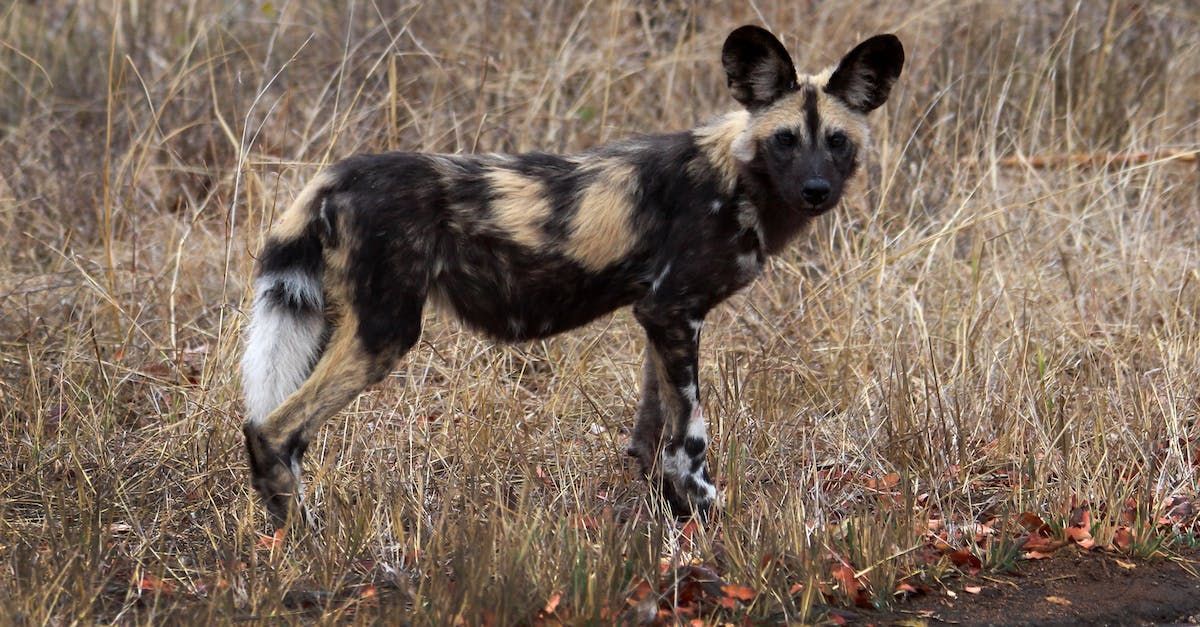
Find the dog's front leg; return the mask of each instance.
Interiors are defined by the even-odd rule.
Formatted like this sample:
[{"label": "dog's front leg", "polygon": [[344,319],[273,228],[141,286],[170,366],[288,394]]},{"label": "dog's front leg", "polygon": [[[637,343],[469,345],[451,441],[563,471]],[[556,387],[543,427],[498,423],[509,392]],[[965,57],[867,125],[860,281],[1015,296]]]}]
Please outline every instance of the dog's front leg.
[{"label": "dog's front leg", "polygon": [[[659,413],[656,417],[646,407],[640,408],[633,446],[639,452],[644,449],[658,451],[658,471],[661,475],[663,492],[676,515],[685,516],[693,513],[705,518],[716,496],[716,491],[705,466],[705,455],[708,443],[698,384],[698,344],[702,313],[687,312],[667,307],[661,308],[644,303],[635,308],[635,315],[647,332],[648,343],[645,392],[649,395],[642,403],[653,402],[652,394],[657,397]],[[651,437],[655,438],[655,442],[643,441]]]}]

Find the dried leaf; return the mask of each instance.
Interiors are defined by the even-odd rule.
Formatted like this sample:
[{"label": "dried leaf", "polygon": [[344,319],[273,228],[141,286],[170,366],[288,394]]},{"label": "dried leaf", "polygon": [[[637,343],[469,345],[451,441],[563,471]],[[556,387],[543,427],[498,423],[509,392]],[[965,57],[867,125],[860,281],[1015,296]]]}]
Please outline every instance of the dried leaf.
[{"label": "dried leaf", "polygon": [[[1084,526],[1071,526],[1066,529],[1067,536],[1085,550],[1089,550],[1095,547],[1096,544],[1090,533],[1088,524]],[[1086,510],[1083,515],[1083,520],[1087,523],[1088,517]]]},{"label": "dried leaf", "polygon": [[633,585],[627,599],[627,604],[631,605],[635,605],[648,598],[654,591],[652,586],[647,580],[639,578],[636,584]]},{"label": "dried leaf", "polygon": [[747,586],[734,584],[728,584],[721,587],[722,593],[726,596],[744,602],[749,602],[754,600],[757,594],[753,589]]},{"label": "dried leaf", "polygon": [[1131,570],[1136,568],[1136,564],[1122,560],[1116,559],[1115,561],[1118,566],[1122,568],[1127,570]]},{"label": "dried leaf", "polygon": [[1046,559],[1052,556],[1048,553],[1044,553],[1037,551],[1030,551],[1023,554],[1024,559],[1033,560],[1037,560]]},{"label": "dried leaf", "polygon": [[948,554],[948,556],[953,564],[961,569],[963,568],[976,572],[982,568],[982,562],[978,556],[965,549],[959,549]]},{"label": "dried leaf", "polygon": [[1018,516],[1018,521],[1030,534],[1046,535],[1050,535],[1051,529],[1039,516],[1030,512],[1024,512]]},{"label": "dried leaf", "polygon": [[979,523],[975,523],[969,527],[973,532],[975,542],[979,543],[984,541],[988,537],[995,535],[996,531],[995,529],[985,524]]},{"label": "dried leaf", "polygon": [[562,596],[562,592],[553,592],[547,601],[542,611],[548,615],[554,613],[560,604]]},{"label": "dried leaf", "polygon": [[1063,606],[1071,606],[1072,602],[1068,599],[1056,596],[1048,596],[1044,598],[1047,602]]},{"label": "dried leaf", "polygon": [[962,589],[966,592],[970,594],[979,594],[982,590],[982,586],[966,586]]},{"label": "dried leaf", "polygon": [[831,574],[834,579],[847,594],[849,596],[853,598],[858,592],[860,585],[854,575],[854,569],[845,564],[837,564],[832,570]]},{"label": "dried leaf", "polygon": [[600,526],[599,521],[593,516],[582,514],[574,516],[572,523],[575,529],[587,531],[590,530],[597,530]]},{"label": "dried leaf", "polygon": [[261,550],[273,551],[277,548],[282,547],[286,536],[287,528],[278,528],[272,535],[260,534],[255,546]]},{"label": "dried leaf", "polygon": [[1127,498],[1121,513],[1121,523],[1128,525],[1132,525],[1136,522],[1137,516],[1137,502],[1132,498]]},{"label": "dried leaf", "polygon": [[176,588],[175,584],[150,574],[145,574],[139,582],[138,587],[140,591],[144,593],[165,594],[171,594],[175,592]]},{"label": "dried leaf", "polygon": [[1081,505],[1070,510],[1070,526],[1077,527],[1084,527],[1084,529],[1091,529],[1092,523],[1092,509],[1085,500]]},{"label": "dried leaf", "polygon": [[1060,540],[1052,539],[1037,535],[1030,535],[1026,540],[1022,547],[1028,551],[1035,551],[1043,553],[1051,553],[1061,548],[1067,544],[1067,540]]},{"label": "dried leaf", "polygon": [[1114,533],[1113,541],[1113,545],[1117,548],[1124,551],[1129,549],[1131,547],[1133,539],[1129,528],[1122,526]]},{"label": "dried leaf", "polygon": [[869,489],[876,490],[890,490],[898,486],[900,479],[899,473],[894,472],[886,474],[884,477],[877,479],[871,478],[866,481],[866,485]]}]

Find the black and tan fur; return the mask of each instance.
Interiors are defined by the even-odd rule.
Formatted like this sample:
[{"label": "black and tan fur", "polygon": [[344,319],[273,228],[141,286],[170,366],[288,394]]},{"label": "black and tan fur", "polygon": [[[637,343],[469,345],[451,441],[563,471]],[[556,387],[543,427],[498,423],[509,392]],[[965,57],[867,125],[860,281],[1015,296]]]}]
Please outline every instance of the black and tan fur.
[{"label": "black and tan fur", "polygon": [[628,304],[648,337],[642,390],[630,452],[660,487],[676,513],[706,512],[717,493],[705,467],[707,439],[699,396],[697,353],[702,323],[708,311],[758,277],[766,257],[781,251],[809,221],[836,205],[867,144],[866,114],[884,103],[903,63],[903,48],[893,35],[876,36],[855,47],[835,69],[816,75],[797,75],[787,51],[770,32],[748,25],[731,33],[721,55],[732,95],[744,108],[691,131],[642,137],[569,156],[538,153],[488,156],[393,153],[352,157],[326,170],[307,186],[273,229],[259,260],[256,298],[243,367],[249,418],[244,428],[253,482],[277,523],[285,520],[300,490],[300,459],[319,426],[369,386],[381,380],[419,339],[423,307],[433,299],[471,326],[503,341],[543,338],[575,328]]}]

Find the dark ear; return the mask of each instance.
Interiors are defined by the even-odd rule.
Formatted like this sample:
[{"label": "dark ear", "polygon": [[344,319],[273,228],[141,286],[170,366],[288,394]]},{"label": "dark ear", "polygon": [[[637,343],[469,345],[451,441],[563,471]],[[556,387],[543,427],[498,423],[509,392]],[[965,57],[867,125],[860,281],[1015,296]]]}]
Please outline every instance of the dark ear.
[{"label": "dark ear", "polygon": [[903,47],[899,39],[893,34],[876,35],[859,44],[842,59],[825,87],[826,92],[842,100],[852,109],[865,114],[884,104],[888,98],[894,81],[900,76],[905,58]]},{"label": "dark ear", "polygon": [[796,88],[796,73],[790,56],[778,39],[768,31],[757,26],[747,25],[734,30],[726,39],[722,52],[722,62],[733,97],[749,110],[754,111],[772,103],[781,96]]}]

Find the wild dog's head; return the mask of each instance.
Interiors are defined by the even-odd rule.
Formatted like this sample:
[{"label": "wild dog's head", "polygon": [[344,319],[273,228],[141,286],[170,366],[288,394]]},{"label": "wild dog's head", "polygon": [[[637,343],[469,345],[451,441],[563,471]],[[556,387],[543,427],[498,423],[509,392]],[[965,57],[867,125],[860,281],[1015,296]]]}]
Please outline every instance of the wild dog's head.
[{"label": "wild dog's head", "polygon": [[868,137],[866,115],[885,103],[904,63],[904,50],[898,38],[888,33],[865,40],[846,55],[835,68],[816,75],[798,76],[788,52],[773,34],[756,26],[742,26],[731,33],[723,46],[722,60],[732,95],[751,113],[745,130],[735,139],[732,148],[743,177],[748,177],[754,194],[779,209],[814,217],[837,204],[849,179],[853,176]]}]

